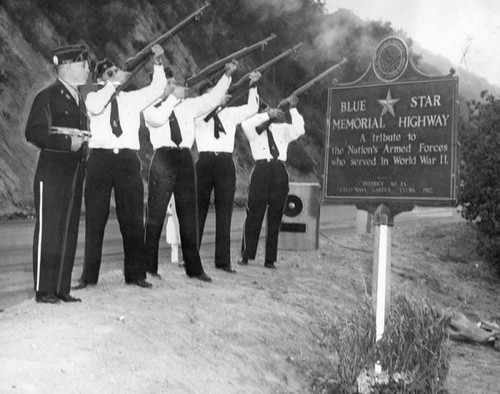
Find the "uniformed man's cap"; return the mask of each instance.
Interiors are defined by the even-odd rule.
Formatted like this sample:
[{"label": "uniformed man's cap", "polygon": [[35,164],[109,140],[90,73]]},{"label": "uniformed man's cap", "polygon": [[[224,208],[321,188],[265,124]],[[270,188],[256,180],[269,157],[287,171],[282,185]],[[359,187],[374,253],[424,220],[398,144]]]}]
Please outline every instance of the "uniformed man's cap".
[{"label": "uniformed man's cap", "polygon": [[53,61],[54,65],[59,65],[88,60],[89,56],[89,52],[87,46],[83,44],[78,44],[76,45],[72,45],[62,46],[57,48],[53,50]]},{"label": "uniformed man's cap", "polygon": [[109,59],[108,58],[104,58],[104,59],[100,61],[96,64],[95,71],[95,77],[99,79],[104,74],[106,70],[115,66],[113,62]]}]

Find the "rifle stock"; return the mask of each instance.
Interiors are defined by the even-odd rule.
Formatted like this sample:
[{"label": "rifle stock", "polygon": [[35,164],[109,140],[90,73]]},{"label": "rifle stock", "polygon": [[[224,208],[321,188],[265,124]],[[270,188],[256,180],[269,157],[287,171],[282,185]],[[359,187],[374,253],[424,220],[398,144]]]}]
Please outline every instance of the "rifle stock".
[{"label": "rifle stock", "polygon": [[[297,89],[290,95],[286,98],[280,101],[277,107],[287,112],[289,104],[289,100],[291,96],[298,96],[306,91],[322,79],[347,62],[347,58],[343,58],[340,62],[324,71],[318,75],[308,82]],[[272,120],[268,120],[256,128],[257,133],[260,134],[269,127],[269,125],[274,122]],[[289,114],[285,114],[287,115],[287,124],[290,120]]]},{"label": "rifle stock", "polygon": [[272,35],[248,47],[243,48],[207,66],[202,70],[198,73],[186,79],[185,83],[187,87],[192,87],[208,79],[213,79],[216,74],[222,71],[227,63],[233,60],[237,60],[244,57],[260,48],[264,48],[268,42],[277,37],[274,33]]},{"label": "rifle stock", "polygon": [[250,74],[253,72],[260,72],[261,74],[268,70],[274,65],[284,58],[297,51],[303,45],[300,43],[285,51],[263,64],[259,66],[250,72],[241,77],[239,81],[235,84],[230,86],[228,93],[232,95],[231,99],[225,104],[218,107],[209,113],[204,119],[205,122],[207,122],[214,116],[224,109],[224,108],[232,105],[240,98],[245,94],[246,90],[253,87],[250,81]]}]

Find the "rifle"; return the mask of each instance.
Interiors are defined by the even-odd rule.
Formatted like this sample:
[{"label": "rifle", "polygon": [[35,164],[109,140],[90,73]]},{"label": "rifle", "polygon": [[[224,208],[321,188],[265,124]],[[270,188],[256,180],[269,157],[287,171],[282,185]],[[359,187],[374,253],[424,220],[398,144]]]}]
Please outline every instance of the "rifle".
[{"label": "rifle", "polygon": [[204,119],[205,122],[207,122],[214,116],[220,112],[226,107],[230,106],[240,98],[247,90],[253,86],[253,85],[250,81],[249,77],[252,72],[260,72],[261,74],[269,69],[281,60],[293,53],[297,51],[303,45],[300,43],[285,51],[263,64],[259,66],[250,72],[241,77],[239,81],[233,85],[232,84],[228,90],[229,94],[233,95],[229,101],[223,105],[219,106],[208,114]]},{"label": "rifle", "polygon": [[[344,57],[340,62],[333,66],[327,69],[323,72],[315,77],[311,80],[294,91],[286,98],[280,101],[278,105],[278,109],[286,110],[289,103],[290,96],[298,96],[306,91],[319,81],[348,61]],[[274,122],[272,120],[268,120],[256,128],[257,133],[260,134],[269,127],[269,125]]]},{"label": "rifle", "polygon": [[191,14],[171,29],[153,41],[136,54],[134,57],[128,59],[125,63],[125,69],[131,73],[127,80],[122,84],[118,86],[116,90],[105,105],[103,109],[126,87],[128,86],[133,78],[146,64],[152,55],[151,50],[152,47],[157,44],[161,44],[175,35],[190,22],[198,18],[202,13],[211,3],[207,2],[200,8]]},{"label": "rifle", "polygon": [[[188,87],[191,87],[198,84],[204,80],[211,80],[215,78],[216,74],[220,73],[224,68],[225,64],[233,60],[237,60],[255,51],[260,48],[264,48],[266,44],[277,36],[273,33],[272,35],[250,46],[241,49],[207,66],[202,70],[198,73],[186,79],[185,85]],[[205,86],[202,83],[201,86]]]}]

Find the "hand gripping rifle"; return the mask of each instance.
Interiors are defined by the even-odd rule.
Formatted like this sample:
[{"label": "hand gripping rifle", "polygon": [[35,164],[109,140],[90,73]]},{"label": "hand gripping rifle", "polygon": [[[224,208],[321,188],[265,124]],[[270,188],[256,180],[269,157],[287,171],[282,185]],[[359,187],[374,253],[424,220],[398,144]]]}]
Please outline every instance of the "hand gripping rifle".
[{"label": "hand gripping rifle", "polygon": [[[278,108],[286,111],[288,108],[290,96],[298,96],[308,90],[314,85],[322,79],[347,62],[347,58],[343,58],[340,62],[333,66],[327,69],[323,72],[315,77],[311,80],[297,89],[290,95],[286,98],[280,101],[278,105]],[[260,134],[269,127],[269,125],[274,122],[272,120],[268,120],[256,128],[257,133]]]},{"label": "hand gripping rifle", "polygon": [[198,85],[199,88],[204,86],[212,80],[216,78],[217,74],[224,70],[226,63],[244,57],[260,48],[264,48],[268,42],[277,37],[274,33],[272,35],[250,46],[241,49],[207,66],[197,74],[186,79],[185,83],[187,87],[191,87]]},{"label": "hand gripping rifle", "polygon": [[200,8],[191,14],[171,29],[153,41],[136,54],[135,56],[125,61],[125,69],[131,73],[127,80],[117,88],[104,107],[105,108],[123,89],[129,85],[132,79],[146,64],[152,55],[151,49],[154,45],[163,43],[174,36],[188,24],[194,20],[197,20],[202,13],[211,4],[207,2]]},{"label": "hand gripping rifle", "polygon": [[283,59],[295,52],[297,52],[302,45],[302,42],[285,51],[263,64],[259,66],[250,72],[241,77],[239,81],[229,87],[228,94],[232,95],[231,99],[225,104],[218,107],[212,111],[206,116],[204,117],[204,121],[207,122],[214,116],[220,112],[225,108],[233,104],[253,86],[252,82],[250,80],[250,74],[254,72],[260,72],[261,74],[269,69]]}]

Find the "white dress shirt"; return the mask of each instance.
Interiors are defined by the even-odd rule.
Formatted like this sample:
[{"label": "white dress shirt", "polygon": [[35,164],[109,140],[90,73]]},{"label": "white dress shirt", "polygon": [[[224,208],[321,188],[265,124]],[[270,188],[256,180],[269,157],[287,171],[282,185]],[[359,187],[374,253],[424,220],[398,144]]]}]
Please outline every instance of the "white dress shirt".
[{"label": "white dress shirt", "polygon": [[177,145],[171,139],[170,125],[168,120],[172,111],[174,111],[182,136],[182,141],[179,146],[182,148],[191,148],[194,142],[195,135],[194,128],[194,118],[207,113],[217,107],[222,101],[231,83],[231,78],[224,74],[212,90],[202,95],[197,97],[180,100],[171,94],[159,107],[151,106],[144,110],[144,117],[147,125],[150,131],[150,138],[153,148],[156,149],[163,147],[177,147]]},{"label": "white dress shirt", "polygon": [[254,114],[258,111],[259,98],[256,87],[249,89],[248,97],[248,101],[246,105],[235,107],[226,107],[217,114],[224,128],[225,133],[219,133],[219,138],[215,138],[214,133],[214,121],[213,117],[207,122],[204,121],[205,114],[195,119],[195,135],[197,148],[200,153],[209,151],[214,152],[225,152],[232,153],[234,149],[234,144],[236,129],[237,125]]},{"label": "white dress shirt", "polygon": [[[304,120],[295,107],[290,110],[292,124],[284,123],[272,123],[269,128],[273,135],[274,140],[279,151],[279,155],[278,160],[286,161],[287,157],[287,152],[289,143],[297,139],[305,133]],[[269,120],[269,114],[266,112],[257,114],[242,122],[242,128],[248,138],[254,160],[271,160],[272,156],[269,150],[269,146],[267,132],[263,131],[260,135],[256,132],[256,127]]]},{"label": "white dress shirt", "polygon": [[164,90],[166,83],[166,79],[163,66],[159,65],[155,65],[151,85],[138,90],[127,92],[120,92],[116,97],[118,105],[119,119],[123,133],[117,138],[113,133],[110,123],[111,107],[111,103],[107,105],[103,112],[104,107],[115,91],[115,86],[110,83],[106,84],[102,89],[96,92],[91,92],[87,95],[86,104],[90,119],[90,127],[92,136],[89,142],[89,148],[114,149],[126,149],[139,150],[140,146],[139,139],[140,117],[140,112],[149,104],[160,97]]}]

